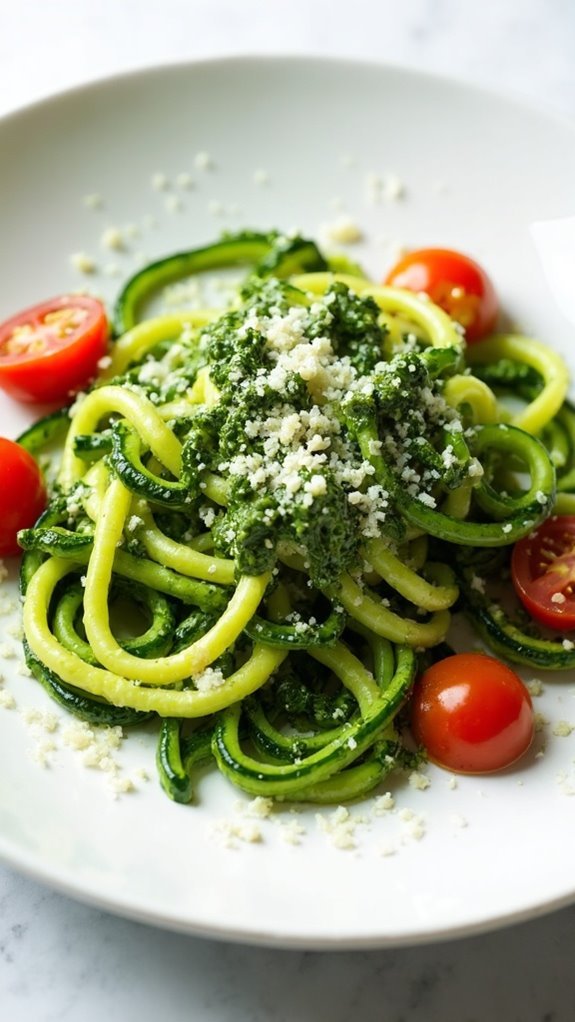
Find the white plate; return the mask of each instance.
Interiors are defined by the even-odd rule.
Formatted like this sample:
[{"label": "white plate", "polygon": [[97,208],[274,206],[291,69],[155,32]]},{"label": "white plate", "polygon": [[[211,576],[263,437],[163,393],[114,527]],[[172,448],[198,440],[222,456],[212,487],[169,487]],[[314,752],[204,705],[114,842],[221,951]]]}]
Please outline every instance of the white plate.
[{"label": "white plate", "polygon": [[[505,99],[424,75],[339,61],[246,59],[168,68],[116,79],[60,96],[10,117],[0,125],[0,315],[87,282],[111,298],[120,281],[101,272],[89,282],[70,267],[69,254],[81,250],[93,255],[102,271],[117,262],[127,276],[142,253],[149,258],[211,240],[225,227],[300,227],[311,234],[337,217],[340,202],[366,232],[357,253],[377,277],[390,262],[393,243],[450,245],[473,253],[492,273],[510,318],[572,357],[572,330],[551,301],[529,235],[530,222],[574,213],[575,134],[569,125]],[[417,841],[399,812],[372,818],[372,801],[351,810],[368,821],[356,825],[356,849],[336,849],[309,811],[296,818],[306,831],[297,847],[284,841],[285,811],[262,823],[263,842],[227,848],[213,832],[214,821],[239,818],[236,791],[212,772],[201,781],[197,806],[183,807],[170,803],[155,784],[153,740],[145,733],[128,737],[119,753],[125,777],[146,766],[152,780],[136,778],[137,792],[113,799],[104,772],[86,769],[64,742],[65,720],[53,735],[36,738],[24,712],[30,707],[51,708],[42,691],[8,659],[2,667],[17,707],[0,710],[2,773],[0,804],[0,853],[7,862],[73,895],[130,916],[185,931],[281,945],[352,947],[401,944],[469,933],[533,915],[574,899],[573,849],[575,800],[565,797],[574,785],[575,738],[552,735],[559,720],[575,721],[573,677],[547,682],[535,705],[549,720],[528,764],[500,776],[459,778],[454,790],[446,773],[431,768],[429,790],[419,792],[400,779],[391,784],[398,806],[425,817],[425,836]],[[139,224],[141,233],[125,253],[106,252],[98,243],[105,226]],[[371,202],[368,177],[395,173],[406,186],[402,200]],[[0,405],[2,432],[15,435],[26,420],[23,410],[4,399]],[[56,746],[44,771],[33,755],[51,737]],[[194,167],[194,156],[204,150],[214,159],[211,171]],[[170,190],[154,191],[150,178],[158,171],[169,177]],[[105,199],[102,210],[88,209],[82,196],[97,192]],[[175,176],[189,170],[195,187],[178,189]],[[267,185],[254,182],[258,168],[270,175]],[[5,644],[18,645],[4,627]],[[168,210],[176,194],[182,208]]]}]

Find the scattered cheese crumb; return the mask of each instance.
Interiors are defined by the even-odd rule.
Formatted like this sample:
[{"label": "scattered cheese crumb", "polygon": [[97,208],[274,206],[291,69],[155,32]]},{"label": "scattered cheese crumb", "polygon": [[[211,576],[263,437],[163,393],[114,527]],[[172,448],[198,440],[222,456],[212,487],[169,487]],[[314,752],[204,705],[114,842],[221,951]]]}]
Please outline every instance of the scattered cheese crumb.
[{"label": "scattered cheese crumb", "polygon": [[426,831],[424,818],[411,813],[411,818],[405,819],[404,825],[402,828],[403,835],[414,840],[418,841],[424,838]]},{"label": "scattered cheese crumb", "polygon": [[237,840],[248,843],[260,843],[263,839],[262,833],[260,828],[256,823],[240,821],[220,820],[214,824],[213,831],[222,841],[225,847],[232,848],[237,848]]},{"label": "scattered cheese crumb", "polygon": [[325,833],[329,835],[332,845],[337,848],[344,850],[356,848],[355,831],[358,821],[352,817],[348,809],[344,806],[339,806],[336,810],[327,817],[321,814],[316,814],[316,821],[321,830]]},{"label": "scattered cheese crumb", "polygon": [[177,175],[176,179],[176,183],[178,187],[187,190],[193,188],[194,182],[191,176],[188,172],[182,172]]},{"label": "scattered cheese crumb", "polygon": [[248,816],[250,816],[261,819],[267,818],[271,815],[273,808],[273,799],[269,797],[258,796],[245,806],[245,811]]},{"label": "scattered cheese crumb", "polygon": [[97,209],[102,207],[103,203],[102,197],[97,193],[92,193],[84,196],[83,200],[83,204],[88,208],[93,209]]},{"label": "scattered cheese crumb", "polygon": [[72,253],[70,257],[70,261],[73,268],[85,274],[91,274],[95,272],[97,267],[95,260],[90,256],[83,252]]},{"label": "scattered cheese crumb", "polygon": [[118,749],[123,737],[122,727],[92,727],[83,721],[74,721],[64,731],[62,736],[65,745],[75,750],[84,753],[82,761],[84,766],[112,773],[118,773],[119,765],[111,754]]},{"label": "scattered cheese crumb", "polygon": [[205,151],[199,151],[194,158],[194,164],[197,169],[206,171],[214,168],[214,163],[213,159],[209,153]]},{"label": "scattered cheese crumb", "polygon": [[534,729],[536,733],[541,732],[548,723],[549,725],[549,720],[542,714],[537,711],[534,715]]},{"label": "scattered cheese crumb", "polygon": [[262,169],[256,169],[253,175],[253,180],[255,184],[259,186],[263,186],[268,184],[270,179],[269,174],[266,170]]},{"label": "scattered cheese crumb", "polygon": [[134,783],[130,778],[113,776],[108,780],[108,785],[112,791],[115,797],[117,797],[121,794],[132,793],[135,789]]},{"label": "scattered cheese crumb", "polygon": [[152,177],[151,182],[152,188],[156,191],[162,191],[166,190],[169,186],[169,181],[167,177],[164,173],[160,172],[156,172]]},{"label": "scattered cheese crumb", "polygon": [[471,581],[470,585],[471,589],[475,590],[481,593],[485,593],[485,580],[479,576],[474,575]]},{"label": "scattered cheese crumb", "polygon": [[383,197],[389,201],[397,201],[405,196],[405,185],[395,174],[390,174],[385,177],[383,188]]},{"label": "scattered cheese crumb", "polygon": [[447,786],[450,790],[454,790],[457,789],[458,785],[457,779],[453,776],[448,780],[447,785]]},{"label": "scattered cheese crumb", "polygon": [[342,244],[353,244],[362,240],[363,235],[361,230],[357,223],[349,216],[343,214],[331,223],[323,224],[319,230],[327,240]]},{"label": "scattered cheese crumb", "polygon": [[387,792],[380,796],[376,797],[373,807],[373,814],[377,816],[382,815],[394,809],[395,805],[395,801],[390,792]]},{"label": "scattered cheese crumb", "polygon": [[14,698],[11,694],[6,691],[2,689],[0,692],[0,707],[7,709],[12,709],[16,707],[16,702]]},{"label": "scattered cheese crumb", "polygon": [[544,688],[541,680],[537,678],[533,678],[526,681],[525,683],[530,695],[534,697],[540,696],[544,693]]},{"label": "scattered cheese crumb", "polygon": [[560,737],[568,737],[572,733],[575,728],[575,726],[564,720],[560,720],[553,726],[552,731],[553,735]]},{"label": "scattered cheese crumb", "polygon": [[123,233],[118,227],[110,226],[103,231],[100,240],[102,247],[116,251],[122,251],[125,247],[125,239]]},{"label": "scattered cheese crumb", "polygon": [[575,793],[575,786],[572,784],[565,771],[560,771],[555,778],[557,784],[560,785],[562,794],[569,796],[573,796]]},{"label": "scattered cheese crumb", "polygon": [[33,707],[26,707],[22,714],[25,724],[33,729],[42,730],[49,733],[53,733],[58,729],[60,722],[59,717],[54,713],[50,711],[42,711]]},{"label": "scattered cheese crumb", "polygon": [[414,770],[409,777],[409,786],[417,790],[425,790],[429,787],[431,783],[429,778],[420,772]]},{"label": "scattered cheese crumb", "polygon": [[168,212],[173,213],[180,211],[182,208],[182,201],[178,196],[174,195],[167,195],[164,201],[165,208]]}]

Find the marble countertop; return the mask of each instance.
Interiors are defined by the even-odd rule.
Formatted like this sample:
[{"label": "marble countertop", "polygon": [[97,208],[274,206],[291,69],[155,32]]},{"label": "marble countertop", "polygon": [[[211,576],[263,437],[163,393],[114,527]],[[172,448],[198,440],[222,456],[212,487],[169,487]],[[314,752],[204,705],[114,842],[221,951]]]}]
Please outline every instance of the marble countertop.
[{"label": "marble countertop", "polygon": [[[323,953],[258,949],[186,937],[135,924],[72,901],[0,865],[0,1016],[15,1022],[53,1022],[166,1018],[230,1022],[311,1022],[323,1019],[401,1022],[566,1022],[575,1018],[575,986],[572,963],[575,952],[575,907],[511,928],[465,940],[409,949],[363,952]],[[0,114],[68,86],[129,68],[208,56],[244,53],[313,53],[362,57],[431,70],[513,92],[575,118],[575,5],[568,0],[488,0],[479,6],[466,0],[409,0],[401,5],[385,0],[280,0],[162,0],[58,0],[49,4],[38,0],[0,0]]]}]

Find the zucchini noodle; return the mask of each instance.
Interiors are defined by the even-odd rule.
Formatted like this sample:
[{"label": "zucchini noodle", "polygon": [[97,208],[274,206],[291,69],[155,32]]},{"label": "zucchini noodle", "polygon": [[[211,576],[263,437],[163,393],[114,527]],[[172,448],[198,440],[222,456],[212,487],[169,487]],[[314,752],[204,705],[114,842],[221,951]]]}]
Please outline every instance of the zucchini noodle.
[{"label": "zucchini noodle", "polygon": [[[157,766],[162,786],[171,799],[188,803],[194,796],[194,770],[211,759],[230,781],[252,794],[323,803],[359,797],[376,786],[389,771],[418,762],[403,740],[401,716],[418,668],[442,651],[456,605],[467,610],[483,638],[510,659],[552,668],[573,667],[574,655],[554,640],[527,637],[474,583],[477,566],[497,577],[512,545],[557,509],[575,507],[575,413],[566,399],[568,380],[562,360],[538,340],[498,335],[466,350],[461,328],[425,296],[372,283],[340,257],[331,261],[308,239],[246,232],[148,266],[128,281],[117,301],[109,366],[67,413],[57,413],[28,430],[20,440],[32,452],[63,437],[59,473],[48,508],[34,528],[22,530],[25,652],[33,675],[60,704],[90,722],[159,727]],[[245,265],[245,279],[227,307],[145,318],[146,303],[165,284],[195,272]]]}]

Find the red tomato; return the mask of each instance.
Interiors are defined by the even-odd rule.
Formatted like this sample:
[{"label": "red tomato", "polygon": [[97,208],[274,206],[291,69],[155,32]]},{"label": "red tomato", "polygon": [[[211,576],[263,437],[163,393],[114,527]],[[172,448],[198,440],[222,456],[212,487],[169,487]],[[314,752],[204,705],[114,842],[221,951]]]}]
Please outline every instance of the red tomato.
[{"label": "red tomato", "polygon": [[411,252],[398,262],[388,274],[384,284],[428,294],[432,301],[443,309],[465,328],[465,337],[468,342],[477,341],[494,329],[498,314],[498,302],[495,290],[488,276],[477,263],[465,255],[448,249],[428,248]]},{"label": "red tomato", "polygon": [[555,629],[569,630],[575,628],[575,516],[553,516],[543,523],[535,532],[516,543],[513,550],[511,565],[513,584],[519,598],[532,617],[546,626]]},{"label": "red tomato", "polygon": [[431,760],[451,770],[470,774],[491,772],[502,769],[517,760],[530,746],[534,731],[533,711],[529,693],[516,673],[496,659],[480,653],[465,653],[448,657],[426,670],[416,682],[411,704],[411,722],[413,734],[418,743],[425,747]]},{"label": "red tomato", "polygon": [[32,526],[46,506],[47,495],[41,472],[34,458],[22,447],[17,443],[0,437],[0,556],[9,556],[22,553],[16,538],[18,530]]},{"label": "red tomato", "polygon": [[66,402],[96,375],[98,361],[106,353],[108,332],[104,308],[100,302],[91,297],[79,295],[66,295],[42,303],[16,315],[0,325],[0,386],[16,399],[26,402]]}]

